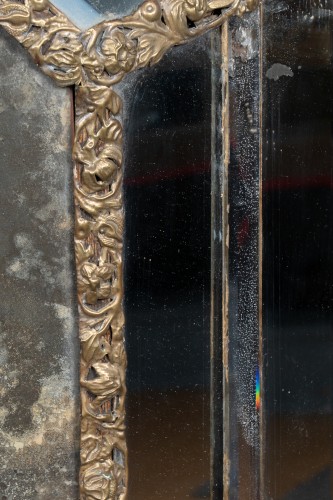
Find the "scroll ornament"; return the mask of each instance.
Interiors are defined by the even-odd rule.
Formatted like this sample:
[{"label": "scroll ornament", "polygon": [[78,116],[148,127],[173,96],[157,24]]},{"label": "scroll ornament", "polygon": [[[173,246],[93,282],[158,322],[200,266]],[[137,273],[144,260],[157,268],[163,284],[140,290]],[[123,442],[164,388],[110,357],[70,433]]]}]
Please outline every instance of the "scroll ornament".
[{"label": "scroll ornament", "polygon": [[127,471],[127,453],[125,435],[125,384],[126,356],[124,347],[123,268],[122,255],[124,216],[122,188],[122,125],[121,120],[122,102],[113,87],[128,73],[157,63],[171,47],[182,44],[220,25],[230,16],[242,14],[255,8],[258,0],[147,0],[131,15],[119,20],[105,21],[82,33],[73,23],[47,0],[30,0],[16,1],[0,0],[0,24],[26,48],[42,71],[51,77],[61,86],[75,85],[75,133],[73,150],[75,195],[75,239],[81,350],[81,449],[80,500],[122,500],[126,499]]}]

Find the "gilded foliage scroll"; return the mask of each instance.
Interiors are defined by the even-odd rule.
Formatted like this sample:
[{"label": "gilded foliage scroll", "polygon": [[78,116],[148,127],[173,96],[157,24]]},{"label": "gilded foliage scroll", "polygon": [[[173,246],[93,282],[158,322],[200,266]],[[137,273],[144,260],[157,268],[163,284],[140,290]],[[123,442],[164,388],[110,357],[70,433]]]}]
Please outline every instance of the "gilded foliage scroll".
[{"label": "gilded foliage scroll", "polygon": [[75,133],[73,150],[75,195],[75,240],[81,350],[81,453],[80,494],[82,500],[124,500],[126,496],[127,472],[127,453],[125,435],[125,384],[126,356],[124,347],[123,268],[122,255],[124,216],[122,189],[122,130],[121,117],[122,101],[113,88],[127,73],[158,62],[172,46],[182,44],[220,25],[231,15],[240,15],[256,6],[255,0],[147,0],[131,15],[122,19],[103,22],[83,33],[64,15],[47,0],[30,0],[16,1],[0,0],[0,24],[26,48],[44,73],[50,76],[61,86],[75,85]]}]

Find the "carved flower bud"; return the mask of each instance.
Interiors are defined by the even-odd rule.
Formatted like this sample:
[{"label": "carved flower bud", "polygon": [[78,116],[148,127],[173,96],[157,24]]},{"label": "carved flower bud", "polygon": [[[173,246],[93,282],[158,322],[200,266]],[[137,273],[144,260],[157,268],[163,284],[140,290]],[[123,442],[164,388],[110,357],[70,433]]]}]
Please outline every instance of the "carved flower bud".
[{"label": "carved flower bud", "polygon": [[82,240],[80,239],[85,239],[89,236],[91,229],[90,225],[90,221],[86,220],[81,217],[78,217],[76,222],[75,233],[76,238]]},{"label": "carved flower bud", "polygon": [[207,10],[207,1],[205,0],[186,0],[184,6],[185,13],[188,18],[192,21],[197,21],[199,20],[206,14]]},{"label": "carved flower bud", "polygon": [[94,231],[97,235],[99,240],[102,245],[111,248],[117,247],[122,240],[122,236],[123,224],[121,220],[114,216],[107,216],[103,215],[98,218],[94,227]]},{"label": "carved flower bud", "polygon": [[81,480],[86,500],[102,500],[111,498],[115,498],[117,487],[117,482],[114,475],[113,467],[114,467],[113,463],[111,459],[96,463],[85,469],[82,474]]},{"label": "carved flower bud", "polygon": [[70,60],[67,62],[71,62],[71,59],[69,57],[69,53],[74,55],[73,63],[77,62],[76,56],[81,53],[83,48],[80,40],[78,36],[75,32],[68,30],[62,30],[56,33],[49,48],[53,53],[60,52],[66,52],[67,58]]},{"label": "carved flower bud", "polygon": [[77,279],[79,293],[85,293],[85,299],[88,304],[96,304],[98,300],[103,300],[109,298],[112,292],[112,289],[110,281],[112,274],[114,270],[114,266],[110,264],[105,264],[102,266],[98,266],[90,262],[86,262],[81,267]]},{"label": "carved flower bud", "polygon": [[116,74],[120,72],[129,72],[134,65],[136,57],[136,47],[134,42],[126,36],[120,29],[116,28],[110,32],[105,34],[102,40],[100,48],[101,52],[106,58],[104,63],[106,71],[111,74]]},{"label": "carved flower bud", "polygon": [[143,17],[147,20],[152,22],[155,21],[161,17],[161,10],[160,6],[157,1],[151,0],[147,0],[147,1],[143,3],[140,9],[140,11]]},{"label": "carved flower bud", "polygon": [[96,192],[105,189],[111,182],[114,175],[118,169],[118,167],[116,163],[110,159],[97,159],[92,165],[88,165],[84,167],[82,175],[82,182],[86,188],[92,191]]}]

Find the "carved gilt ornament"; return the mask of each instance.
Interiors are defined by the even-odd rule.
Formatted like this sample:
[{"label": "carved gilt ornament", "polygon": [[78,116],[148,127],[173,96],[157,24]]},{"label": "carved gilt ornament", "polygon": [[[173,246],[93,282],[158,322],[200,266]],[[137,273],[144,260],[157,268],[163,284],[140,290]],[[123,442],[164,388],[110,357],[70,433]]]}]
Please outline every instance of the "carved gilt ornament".
[{"label": "carved gilt ornament", "polygon": [[127,498],[127,453],[125,435],[125,384],[126,356],[124,348],[123,277],[122,247],[123,243],[124,211],[122,192],[122,126],[121,122],[122,102],[112,87],[130,72],[157,63],[171,47],[182,44],[220,25],[231,16],[240,15],[255,8],[258,0],[147,0],[131,15],[118,20],[105,21],[82,33],[62,12],[46,0],[0,0],[0,24],[26,48],[42,71],[51,77],[61,86],[75,85],[75,133],[73,150],[75,199],[75,243],[81,350],[81,447],[80,500],[123,500]]}]

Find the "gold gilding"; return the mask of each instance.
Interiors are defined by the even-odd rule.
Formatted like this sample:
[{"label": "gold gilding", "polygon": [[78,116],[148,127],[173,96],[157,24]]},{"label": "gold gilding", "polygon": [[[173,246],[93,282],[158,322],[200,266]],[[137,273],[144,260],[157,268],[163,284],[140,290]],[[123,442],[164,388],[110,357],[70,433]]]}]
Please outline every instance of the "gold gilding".
[{"label": "gold gilding", "polygon": [[15,2],[0,0],[0,24],[27,49],[43,72],[50,76],[61,86],[76,85],[75,111],[75,135],[73,151],[75,194],[75,241],[81,348],[81,449],[80,496],[82,500],[124,500],[126,496],[127,474],[127,453],[125,435],[125,382],[126,356],[124,346],[123,281],[123,264],[122,257],[124,214],[122,187],[122,128],[121,119],[122,101],[111,87],[131,71],[157,63],[171,46],[184,43],[220,25],[231,15],[240,15],[256,6],[255,0],[147,0],[131,15],[122,19],[103,22],[83,33],[47,0],[27,0]]}]

